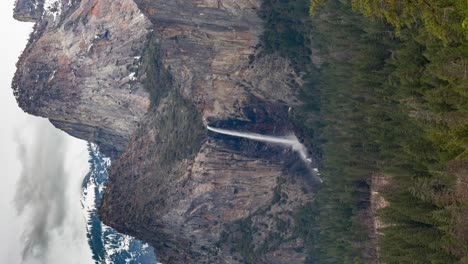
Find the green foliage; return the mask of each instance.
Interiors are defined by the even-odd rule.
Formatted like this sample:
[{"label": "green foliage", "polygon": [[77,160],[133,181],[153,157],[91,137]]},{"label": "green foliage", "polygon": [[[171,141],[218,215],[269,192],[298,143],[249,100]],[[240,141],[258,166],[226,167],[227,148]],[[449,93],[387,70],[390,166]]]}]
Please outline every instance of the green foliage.
[{"label": "green foliage", "polygon": [[[324,155],[321,171],[327,179],[318,192],[316,199],[313,203],[305,206],[296,213],[296,232],[304,238],[309,254],[306,263],[361,263],[363,260],[361,252],[366,245],[366,231],[355,215],[367,207],[368,199],[365,178],[369,173],[377,168],[375,157],[378,153],[377,143],[367,141],[369,135],[364,126],[375,127],[375,120],[387,120],[385,112],[378,107],[392,107],[386,104],[377,105],[373,89],[374,84],[385,80],[385,74],[377,72],[385,66],[382,58],[388,57],[389,52],[385,51],[385,44],[376,45],[371,41],[381,38],[379,31],[365,36],[366,41],[361,40],[364,32],[359,26],[363,19],[355,15],[349,7],[336,5],[334,13],[313,21],[307,21],[296,27],[302,36],[313,36],[313,46],[325,53],[337,52],[339,56],[327,58],[328,63],[321,69],[313,69],[310,56],[298,56],[293,52],[286,52],[292,48],[298,50],[309,49],[309,41],[304,41],[301,48],[294,46],[286,48],[280,40],[271,41],[282,45],[273,45],[274,49],[268,52],[278,52],[292,60],[293,65],[300,66],[298,70],[307,73],[304,78],[306,82],[301,97],[304,103],[303,107],[294,112],[292,117],[295,123],[299,123],[317,145],[316,156]],[[276,34],[282,21],[278,21],[272,28],[267,21],[268,42],[271,38],[283,38],[283,34]],[[286,1],[273,7],[282,7],[272,12],[281,14],[281,9],[290,10]],[[342,58],[340,54],[348,57],[349,46],[357,47],[349,53],[359,64],[353,63],[347,58]],[[375,71],[374,79],[360,73],[364,71]],[[386,124],[389,130],[395,121],[390,119]],[[366,117],[366,112],[358,110],[363,108],[373,112]],[[360,52],[361,48],[369,53]],[[385,137],[384,142],[390,142]]]},{"label": "green foliage", "polygon": [[312,16],[316,14],[317,10],[323,5],[324,5],[327,0],[310,0],[309,14]]},{"label": "green foliage", "polygon": [[200,114],[192,103],[187,101],[175,91],[171,91],[169,95],[166,99],[165,106],[160,110],[161,112],[157,124],[159,131],[157,137],[164,147],[164,151],[161,152],[161,163],[171,167],[175,162],[184,159],[192,158],[197,153],[201,146],[204,138],[206,134]]},{"label": "green foliage", "polygon": [[292,0],[288,1],[280,0],[264,0],[258,15],[265,21],[265,30],[262,36],[262,43],[264,52],[268,53],[277,52],[282,56],[290,58],[296,70],[303,68],[309,63],[310,48],[309,50],[310,41],[307,34],[306,35],[309,20],[308,9],[308,0]]},{"label": "green foliage", "polygon": [[[387,263],[452,263],[466,255],[467,241],[459,241],[454,232],[453,209],[464,205],[444,197],[453,196],[455,178],[443,172],[450,160],[467,159],[468,143],[467,51],[466,18],[468,4],[462,5],[461,1],[350,1],[322,1],[312,0],[311,5],[313,46],[325,63],[318,69],[308,72],[315,81],[305,84],[303,93],[321,97],[309,102],[309,97],[304,95],[304,106],[296,112],[294,118],[320,146],[323,158],[321,170],[326,179],[311,209],[298,213],[298,221],[302,226],[299,232],[304,234],[312,249],[311,263],[345,263],[360,257],[355,249],[365,249],[357,242],[363,229],[353,221],[365,204],[365,196],[359,195],[360,185],[372,174],[378,172],[392,176],[395,187],[384,194],[391,205],[380,212],[387,224],[381,244],[381,259]],[[385,19],[390,25],[375,19],[367,19],[352,13],[352,8],[368,16]],[[309,104],[320,104],[313,109]]]},{"label": "green foliage", "polygon": [[171,89],[172,85],[171,80],[171,76],[162,63],[160,47],[156,40],[156,36],[152,35],[149,39],[144,53],[142,61],[142,65],[137,74],[137,75],[150,95],[151,102],[153,106],[157,106],[162,98],[166,97]]},{"label": "green foliage", "polygon": [[[315,201],[296,212],[296,232],[304,238],[309,254],[306,263],[358,263],[366,260],[364,256],[369,247],[366,227],[361,216],[369,205],[369,192],[367,181],[372,174],[383,173],[393,178],[393,186],[383,194],[391,205],[380,212],[388,226],[382,230],[385,234],[380,242],[380,252],[383,263],[453,263],[468,256],[467,241],[460,241],[460,234],[456,234],[456,214],[467,205],[455,199],[455,176],[446,172],[448,162],[468,158],[468,4],[463,0],[310,0],[307,11],[303,1],[265,0],[260,16],[266,20],[263,42],[265,52],[277,53],[290,59],[298,72],[305,74],[301,95],[303,105],[292,112],[292,120],[301,127],[308,141],[313,142],[315,155],[321,159],[321,171],[326,180],[318,191]],[[318,66],[311,63],[311,55],[324,63]],[[307,12],[314,17],[309,21],[303,17]],[[311,45],[315,53],[309,53]]]},{"label": "green foliage", "polygon": [[[384,81],[389,71],[384,62],[389,55],[388,44],[392,36],[387,34],[388,29],[384,24],[377,25],[373,28],[369,27],[365,19],[355,15],[347,5],[327,3],[325,7],[330,12],[316,15],[313,20],[312,31],[315,40],[314,45],[320,53],[314,55],[323,57],[327,63],[323,64],[316,75],[317,81],[303,88],[317,90],[320,97],[320,110],[318,114],[309,112],[305,109],[299,109],[298,115],[307,120],[318,118],[323,122],[316,128],[312,122],[304,123],[314,128],[314,138],[320,142],[323,157],[321,170],[326,181],[319,191],[314,207],[319,208],[319,232],[311,244],[315,244],[310,256],[314,263],[345,263],[364,261],[362,253],[368,245],[367,228],[359,223],[365,220],[357,216],[368,207],[369,192],[366,188],[366,180],[373,172],[378,171],[385,157],[394,157],[395,140],[401,136],[393,128],[405,123],[403,116],[399,111],[394,111],[395,101],[390,98],[392,91],[378,89]],[[323,254],[316,254],[317,250]]]},{"label": "green foliage", "polygon": [[138,75],[145,89],[149,92],[151,101],[151,108],[150,113],[155,114],[157,129],[156,140],[159,150],[157,154],[161,160],[161,171],[170,171],[176,162],[185,159],[191,158],[200,148],[206,134],[201,116],[198,111],[192,103],[184,99],[173,86],[172,81],[172,77],[163,65],[161,55],[160,47],[155,35],[151,35],[147,44]]},{"label": "green foliage", "polygon": [[[417,28],[441,41],[446,45],[455,38],[466,38],[468,35],[468,5],[465,0],[365,0],[350,0],[353,8],[368,17],[384,18],[388,24],[393,25],[398,33],[404,28]],[[327,0],[311,0],[310,5],[310,12],[313,16],[319,7],[324,4]]]}]

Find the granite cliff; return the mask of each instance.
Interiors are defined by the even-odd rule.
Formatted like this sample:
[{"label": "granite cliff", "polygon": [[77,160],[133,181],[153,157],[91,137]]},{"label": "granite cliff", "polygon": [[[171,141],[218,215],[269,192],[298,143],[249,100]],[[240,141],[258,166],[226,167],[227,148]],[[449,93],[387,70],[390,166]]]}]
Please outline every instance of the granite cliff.
[{"label": "granite cliff", "polygon": [[257,14],[261,6],[261,0],[178,0],[174,1],[150,0],[63,0],[55,1],[17,0],[15,15],[17,19],[36,23],[28,45],[20,59],[13,86],[19,105],[29,113],[49,118],[53,124],[71,135],[98,144],[104,153],[114,158],[108,184],[100,209],[100,217],[106,224],[149,243],[154,247],[159,260],[164,263],[304,263],[307,251],[302,240],[295,231],[295,211],[312,200],[314,183],[306,166],[292,149],[206,132],[205,125],[272,135],[287,135],[295,130],[289,119],[289,108],[298,104],[296,90],[301,81],[287,60],[276,55],[263,55],[260,39],[264,24]]},{"label": "granite cliff", "polygon": [[[29,113],[49,118],[54,125],[74,136],[100,144],[103,150],[114,155],[118,151],[122,151],[128,139],[149,107],[148,93],[132,77],[132,73],[138,65],[138,58],[145,46],[145,39],[149,31],[150,23],[131,0],[125,1],[48,1],[18,0],[16,6],[15,17],[24,20],[34,20],[36,23],[28,44],[17,64],[18,69],[13,82],[13,87],[20,107]],[[36,16],[37,11],[23,10],[23,6],[34,6],[42,12],[41,16]]]}]

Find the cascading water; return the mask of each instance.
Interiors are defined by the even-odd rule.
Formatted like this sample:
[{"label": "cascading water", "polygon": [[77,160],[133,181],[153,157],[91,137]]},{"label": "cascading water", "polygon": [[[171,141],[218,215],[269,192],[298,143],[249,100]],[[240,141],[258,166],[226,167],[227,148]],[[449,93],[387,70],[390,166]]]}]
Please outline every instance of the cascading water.
[{"label": "cascading water", "polygon": [[319,175],[317,168],[311,168],[311,159],[307,155],[307,150],[305,146],[300,142],[296,136],[292,134],[288,136],[282,137],[271,136],[254,133],[243,132],[228,130],[226,129],[214,128],[210,126],[206,126],[208,130],[216,133],[253,140],[263,142],[277,144],[285,146],[290,147],[296,152],[298,153],[301,158],[306,164],[309,169],[311,169],[312,175],[317,178],[321,182],[323,182]]}]

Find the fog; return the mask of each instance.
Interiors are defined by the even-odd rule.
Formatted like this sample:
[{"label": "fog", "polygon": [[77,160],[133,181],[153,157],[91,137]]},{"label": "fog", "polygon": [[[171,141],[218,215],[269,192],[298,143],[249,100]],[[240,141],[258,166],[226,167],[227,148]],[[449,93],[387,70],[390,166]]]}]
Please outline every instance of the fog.
[{"label": "fog", "polygon": [[88,170],[87,160],[86,143],[71,137],[53,127],[47,120],[27,115],[16,104],[11,88],[11,82],[18,57],[25,46],[33,24],[14,21],[12,15],[14,0],[2,0],[0,4],[0,33],[3,39],[0,43],[0,107],[1,111],[0,120],[1,127],[0,132],[0,157],[2,169],[2,184],[0,184],[0,263],[62,263],[78,263],[82,264],[91,263],[91,254],[86,241],[85,224],[79,199],[81,180]]}]

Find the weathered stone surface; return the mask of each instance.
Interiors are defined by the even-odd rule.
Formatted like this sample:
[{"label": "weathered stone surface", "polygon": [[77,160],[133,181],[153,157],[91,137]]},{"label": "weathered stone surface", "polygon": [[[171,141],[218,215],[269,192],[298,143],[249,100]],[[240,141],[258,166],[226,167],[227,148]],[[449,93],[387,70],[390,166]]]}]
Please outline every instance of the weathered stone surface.
[{"label": "weathered stone surface", "polygon": [[[32,114],[49,118],[59,128],[77,137],[98,143],[106,148],[121,151],[150,105],[148,94],[139,83],[132,79],[132,72],[136,71],[149,29],[150,22],[140,12],[132,0],[84,0],[69,6],[64,4],[59,15],[54,16],[47,14],[36,24],[34,34],[18,63],[18,68],[13,84],[20,107]],[[17,14],[22,10],[17,8]]]},{"label": "weathered stone surface", "polygon": [[[294,233],[294,210],[312,200],[310,176],[295,153],[281,147],[210,134],[204,139],[200,148],[192,155],[170,163],[170,169],[166,168],[168,162],[160,155],[170,150],[165,142],[170,142],[171,135],[160,136],[160,130],[168,130],[162,120],[165,106],[163,102],[156,112],[148,116],[143,126],[131,141],[111,171],[111,179],[100,211],[103,219],[123,231],[150,242],[163,263],[303,263],[306,254],[303,243]],[[153,1],[135,0],[138,5],[154,24],[154,30],[160,46],[162,61],[173,80],[172,89],[182,95],[186,103],[193,103],[204,121],[219,126],[238,130],[269,134],[285,135],[293,130],[288,120],[288,105],[297,104],[293,88],[301,82],[286,60],[271,55],[252,61],[263,29],[262,24],[256,13],[261,1]],[[179,147],[186,145],[182,141]]]},{"label": "weathered stone surface", "polygon": [[[302,240],[294,235],[294,210],[312,200],[312,184],[306,169],[297,154],[280,146],[273,146],[241,139],[210,134],[202,140],[202,145],[189,155],[175,159],[167,160],[164,156],[172,151],[169,141],[180,138],[171,134],[178,134],[177,128],[168,129],[163,125],[167,104],[163,103],[159,110],[150,115],[111,170],[112,179],[109,183],[100,211],[101,216],[107,223],[121,231],[148,241],[154,246],[160,261],[164,263],[245,263],[303,263],[306,254]],[[191,141],[196,141],[197,137],[189,137],[188,142],[178,141],[181,148]],[[255,127],[256,124],[246,124],[244,127]],[[189,131],[196,131],[197,127],[191,127]],[[184,118],[177,118],[178,124]],[[165,134],[162,130],[171,131]]]},{"label": "weathered stone surface", "polygon": [[20,21],[27,22],[35,22],[39,20],[43,12],[42,4],[40,5],[37,0],[16,0],[15,4],[14,17],[16,19]]},{"label": "weathered stone surface", "polygon": [[[74,136],[98,143],[108,153],[122,153],[113,163],[108,185],[100,210],[102,220],[122,232],[133,235],[152,244],[162,263],[303,263],[306,254],[303,243],[294,232],[294,211],[313,199],[313,186],[307,169],[295,153],[286,148],[206,132],[205,125],[209,123],[215,126],[272,135],[286,135],[294,130],[288,119],[288,108],[298,103],[294,91],[301,82],[285,59],[272,55],[256,58],[263,26],[257,14],[261,0],[134,0],[83,0],[64,5],[61,14],[49,13],[37,22],[35,32],[19,62],[14,87],[20,106],[30,113],[50,118],[53,124]],[[139,63],[147,60],[148,52],[144,52],[146,43],[157,45],[158,61],[152,72],[138,71]],[[150,109],[149,94],[142,87],[150,88],[156,99]],[[147,42],[150,35],[157,41]]]},{"label": "weathered stone surface", "polygon": [[263,28],[263,23],[256,14],[262,1],[213,1],[209,0],[198,1],[134,0],[154,24],[154,29],[160,41],[161,48],[164,52],[164,65],[169,68],[176,86],[184,97],[192,101],[200,110],[204,118],[212,116],[219,118],[235,117],[240,105],[249,99],[252,93],[262,95],[262,99],[277,101],[281,100],[292,101],[294,96],[288,83],[289,74],[295,75],[285,59],[277,57],[269,57],[250,65],[251,57],[255,54]]}]

